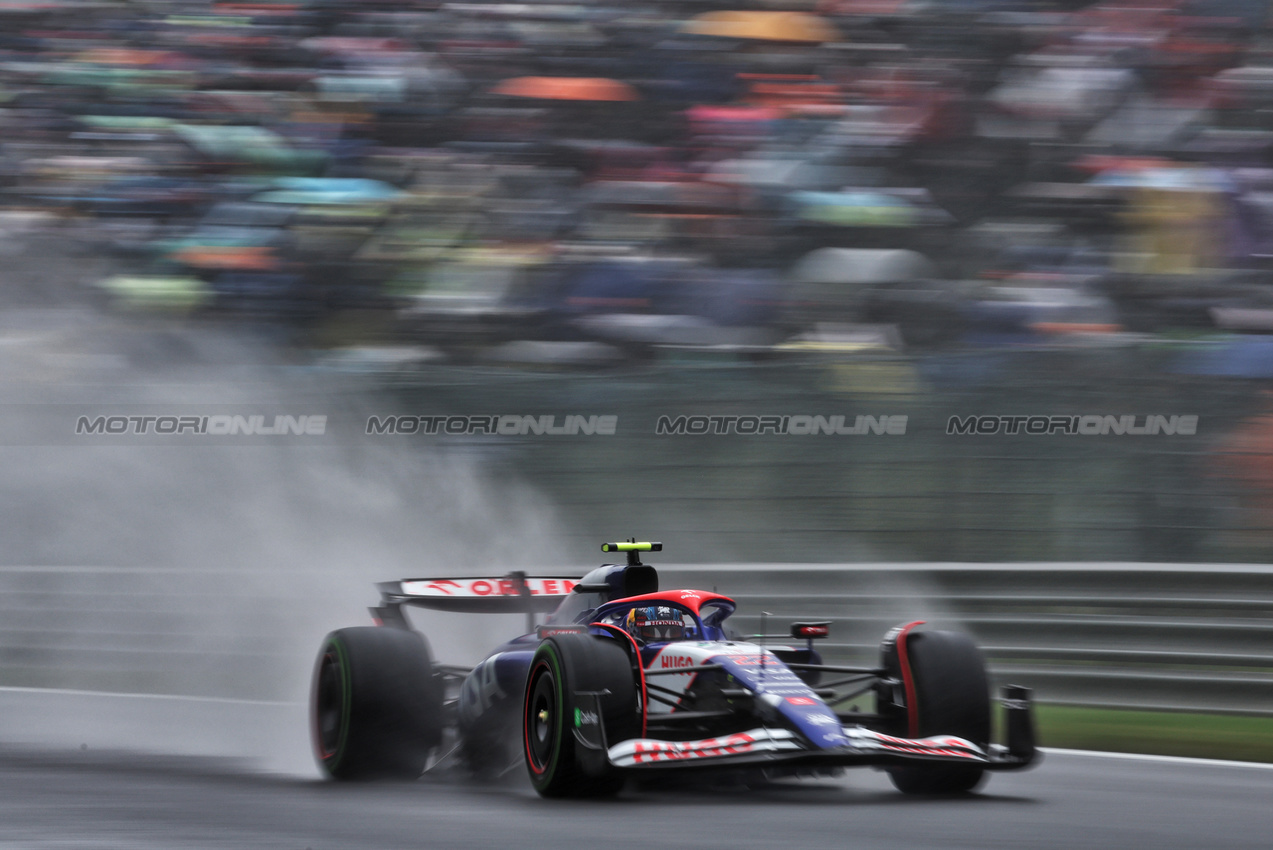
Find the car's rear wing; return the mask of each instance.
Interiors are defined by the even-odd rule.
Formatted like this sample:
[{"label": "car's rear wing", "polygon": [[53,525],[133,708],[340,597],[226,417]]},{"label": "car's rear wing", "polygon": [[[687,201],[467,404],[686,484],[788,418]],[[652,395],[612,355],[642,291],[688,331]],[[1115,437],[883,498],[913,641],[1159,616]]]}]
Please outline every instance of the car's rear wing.
[{"label": "car's rear wing", "polygon": [[527,576],[524,572],[516,571],[500,577],[423,578],[384,582],[377,585],[382,597],[380,605],[370,609],[373,617],[381,624],[406,626],[401,610],[402,604],[459,613],[525,614],[532,619],[534,614],[551,612],[573,591],[579,580],[577,576]]}]

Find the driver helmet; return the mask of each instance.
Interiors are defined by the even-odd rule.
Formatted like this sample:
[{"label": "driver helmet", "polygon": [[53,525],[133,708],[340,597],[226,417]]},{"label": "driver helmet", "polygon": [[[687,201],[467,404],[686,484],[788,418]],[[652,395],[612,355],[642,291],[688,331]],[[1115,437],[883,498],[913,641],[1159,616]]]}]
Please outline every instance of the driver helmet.
[{"label": "driver helmet", "polygon": [[684,626],[680,613],[671,607],[663,606],[650,606],[629,610],[626,621],[626,630],[633,636],[644,642],[680,640],[684,635]]}]

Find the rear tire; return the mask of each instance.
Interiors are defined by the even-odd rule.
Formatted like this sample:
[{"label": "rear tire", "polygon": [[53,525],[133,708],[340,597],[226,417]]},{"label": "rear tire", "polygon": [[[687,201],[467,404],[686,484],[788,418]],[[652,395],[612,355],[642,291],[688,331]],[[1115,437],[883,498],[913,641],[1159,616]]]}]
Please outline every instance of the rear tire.
[{"label": "rear tire", "polygon": [[636,682],[627,651],[609,638],[580,634],[563,634],[542,641],[532,660],[523,707],[523,733],[525,757],[532,785],[544,797],[612,796],[622,789],[625,778],[609,764],[604,752],[588,750],[575,739],[574,732],[578,719],[576,711],[596,713],[596,699],[575,695],[580,691],[610,691],[599,699],[608,746],[641,734],[643,707],[638,704]]},{"label": "rear tire", "polygon": [[[898,640],[909,662],[914,702],[910,709],[918,713],[916,726],[911,727],[909,714],[901,718],[895,734],[906,736],[955,735],[986,749],[990,740],[991,712],[988,680],[983,656],[971,639],[960,633],[941,631],[902,633]],[[985,771],[981,765],[940,764],[887,767],[890,778],[897,789],[908,794],[953,794],[971,791],[981,783]],[[886,652],[883,665],[895,679],[904,680],[898,652]],[[887,707],[881,704],[880,713],[888,715]]]},{"label": "rear tire", "polygon": [[311,729],[315,756],[324,773],[336,780],[415,779],[423,773],[430,753],[440,745],[442,732],[442,694],[439,680],[435,676],[428,646],[421,633],[390,627],[354,627],[331,632],[324,641],[316,662],[311,695]]}]

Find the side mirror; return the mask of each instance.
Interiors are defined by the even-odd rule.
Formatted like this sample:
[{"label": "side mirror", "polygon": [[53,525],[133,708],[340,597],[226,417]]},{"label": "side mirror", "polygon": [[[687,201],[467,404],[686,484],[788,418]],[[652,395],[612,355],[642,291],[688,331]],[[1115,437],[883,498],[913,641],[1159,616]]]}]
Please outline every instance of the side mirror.
[{"label": "side mirror", "polygon": [[791,636],[795,638],[811,640],[825,638],[829,637],[829,633],[830,621],[820,621],[816,622],[796,622],[791,625]]}]

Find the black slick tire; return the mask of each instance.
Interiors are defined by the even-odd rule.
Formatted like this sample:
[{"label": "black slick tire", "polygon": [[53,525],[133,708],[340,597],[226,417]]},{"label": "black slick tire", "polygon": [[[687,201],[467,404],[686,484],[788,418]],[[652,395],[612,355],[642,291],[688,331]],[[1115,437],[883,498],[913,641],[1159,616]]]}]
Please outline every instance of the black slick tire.
[{"label": "black slick tire", "polygon": [[[903,682],[913,702],[895,733],[905,737],[924,737],[934,735],[955,735],[986,748],[990,740],[991,710],[988,680],[983,656],[971,639],[960,633],[944,631],[921,631],[902,634],[895,652],[886,653],[884,662],[891,675]],[[983,781],[985,771],[981,765],[944,764],[933,763],[888,767],[888,772],[895,787],[904,793],[933,795],[965,793],[974,789]]]},{"label": "black slick tire", "polygon": [[639,736],[642,728],[642,709],[638,700],[634,671],[627,652],[611,638],[580,634],[563,634],[543,640],[532,659],[524,700],[522,724],[525,760],[533,788],[544,797],[590,797],[611,796],[621,790],[625,777],[611,767],[602,752],[588,750],[575,739],[575,727],[590,715],[596,715],[597,705],[595,698],[578,696],[578,692],[610,691],[600,698],[601,716],[592,722],[603,722],[608,745]]},{"label": "black slick tire", "polygon": [[424,772],[430,752],[440,745],[442,733],[442,695],[425,638],[417,632],[389,627],[355,627],[333,631],[324,640],[315,666],[310,703],[311,734],[316,758],[325,775],[337,780],[416,779]]}]

